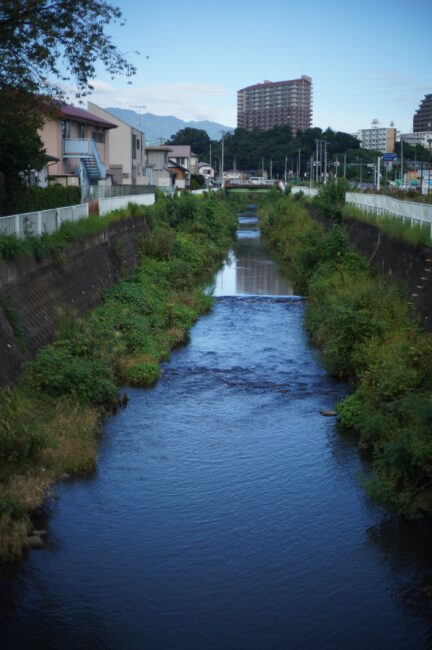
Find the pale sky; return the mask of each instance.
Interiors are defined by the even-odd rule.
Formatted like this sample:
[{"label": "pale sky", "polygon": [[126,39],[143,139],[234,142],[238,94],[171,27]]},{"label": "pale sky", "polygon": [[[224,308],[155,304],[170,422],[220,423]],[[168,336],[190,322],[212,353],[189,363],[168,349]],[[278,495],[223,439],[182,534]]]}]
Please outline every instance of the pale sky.
[{"label": "pale sky", "polygon": [[174,115],[185,120],[213,120],[235,128],[237,89],[266,80],[277,81],[296,78],[304,74],[311,76],[313,84],[313,126],[353,132],[361,128],[368,128],[374,117],[385,127],[394,121],[396,128],[404,132],[412,131],[412,118],[424,95],[432,92],[432,0],[390,0],[356,2],[336,0],[300,2],[276,0],[272,2],[235,0],[214,2],[166,0],[160,3],[135,0],[124,0],[116,3],[122,10],[127,24],[112,28],[114,41],[139,69],[130,86],[122,79],[112,80],[101,70],[94,83],[95,91],[90,99],[102,106],[115,106],[163,115]]}]

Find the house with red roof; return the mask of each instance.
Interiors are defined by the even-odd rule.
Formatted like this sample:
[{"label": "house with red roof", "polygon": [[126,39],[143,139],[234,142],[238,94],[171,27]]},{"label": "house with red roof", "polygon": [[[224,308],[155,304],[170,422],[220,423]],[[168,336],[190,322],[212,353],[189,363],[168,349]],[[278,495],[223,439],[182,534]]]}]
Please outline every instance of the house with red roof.
[{"label": "house with red roof", "polygon": [[63,185],[82,185],[84,192],[88,186],[107,183],[106,168],[109,162],[109,134],[117,125],[78,107],[62,104],[56,115],[47,119],[40,133],[47,155],[58,160],[49,166],[49,182],[57,182]]}]

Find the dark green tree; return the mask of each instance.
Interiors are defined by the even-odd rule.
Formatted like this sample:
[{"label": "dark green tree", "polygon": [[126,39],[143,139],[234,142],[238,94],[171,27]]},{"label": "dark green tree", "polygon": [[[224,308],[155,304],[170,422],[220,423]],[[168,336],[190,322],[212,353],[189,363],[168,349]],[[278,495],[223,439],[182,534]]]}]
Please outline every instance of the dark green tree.
[{"label": "dark green tree", "polygon": [[57,83],[71,81],[76,84],[78,95],[86,94],[91,88],[89,81],[95,74],[96,61],[100,60],[108,72],[113,76],[121,73],[130,76],[134,74],[135,69],[113,43],[111,38],[105,31],[110,22],[121,21],[122,15],[120,9],[103,0],[87,0],[80,2],[73,0],[3,0],[0,4],[0,88],[10,87],[33,93],[62,94]]},{"label": "dark green tree", "polygon": [[14,212],[22,194],[25,175],[30,169],[40,170],[45,162],[44,147],[37,131],[42,127],[48,106],[30,94],[13,92],[4,90],[0,92],[0,214],[10,214]]},{"label": "dark green tree", "polygon": [[105,30],[111,23],[122,19],[121,11],[104,0],[87,0],[80,2],[73,0],[1,0],[0,7],[0,192],[1,209],[3,213],[13,211],[26,173],[30,168],[39,169],[43,166],[43,146],[38,134],[47,113],[55,108],[54,100],[63,100],[61,85],[71,81],[75,86],[78,99],[92,90],[90,81],[96,71],[96,61],[100,60],[111,75],[124,74],[129,77],[136,71],[112,42]]}]

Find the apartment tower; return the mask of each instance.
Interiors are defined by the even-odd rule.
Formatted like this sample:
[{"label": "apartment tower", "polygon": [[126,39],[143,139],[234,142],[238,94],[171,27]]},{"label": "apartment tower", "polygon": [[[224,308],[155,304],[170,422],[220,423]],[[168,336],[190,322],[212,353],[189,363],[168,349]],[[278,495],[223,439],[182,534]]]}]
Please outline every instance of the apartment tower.
[{"label": "apartment tower", "polygon": [[312,78],[304,75],[299,79],[275,82],[267,81],[244,88],[238,91],[237,106],[237,127],[249,130],[256,128],[266,130],[278,125],[290,125],[294,137],[299,130],[303,131],[312,126]]},{"label": "apartment tower", "polygon": [[413,121],[413,132],[427,132],[432,130],[432,94],[427,94],[422,101],[419,107],[414,116]]}]

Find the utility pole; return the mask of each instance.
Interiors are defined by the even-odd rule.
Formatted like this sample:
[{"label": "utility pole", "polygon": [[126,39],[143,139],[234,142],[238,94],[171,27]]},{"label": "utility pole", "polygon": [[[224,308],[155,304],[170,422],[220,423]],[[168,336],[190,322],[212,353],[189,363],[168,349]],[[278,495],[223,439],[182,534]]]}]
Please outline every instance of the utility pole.
[{"label": "utility pole", "polygon": [[223,189],[224,185],[224,140],[225,132],[223,131],[221,131],[222,135],[222,142],[221,161],[221,186]]},{"label": "utility pole", "polygon": [[344,180],[346,177],[346,154],[344,154]]},{"label": "utility pole", "polygon": [[362,181],[362,159],[360,156],[360,184]]},{"label": "utility pole", "polygon": [[233,163],[234,171],[236,171],[236,157],[235,155]]},{"label": "utility pole", "polygon": [[322,163],[323,159],[322,154],[322,148],[324,141],[325,140],[320,140],[320,182],[322,179],[322,167],[323,167]]},{"label": "utility pole", "polygon": [[264,158],[262,155],[262,175],[264,178]]},{"label": "utility pole", "polygon": [[315,140],[316,146],[315,167],[316,166],[315,174],[315,178],[317,185],[318,183],[318,164],[319,146],[319,139]]},{"label": "utility pole", "polygon": [[401,171],[400,169],[401,177],[401,189],[403,188],[404,184],[404,169],[403,150],[403,140],[401,137]]},{"label": "utility pole", "polygon": [[313,185],[313,154],[311,155],[310,166],[310,186],[312,189]]},{"label": "utility pole", "polygon": [[284,174],[284,182],[286,186],[287,180],[287,154],[285,157]]},{"label": "utility pole", "polygon": [[301,150],[299,147],[298,158],[298,178],[302,177],[301,176]]},{"label": "utility pole", "polygon": [[324,185],[328,184],[327,183],[327,143],[328,142],[324,141]]},{"label": "utility pole", "polygon": [[270,180],[272,180],[272,158],[270,158]]},{"label": "utility pole", "polygon": [[378,157],[377,160],[377,184],[376,182],[377,187],[377,191],[380,191],[380,169],[381,157]]}]

